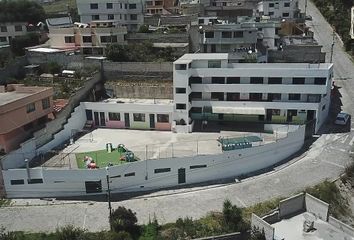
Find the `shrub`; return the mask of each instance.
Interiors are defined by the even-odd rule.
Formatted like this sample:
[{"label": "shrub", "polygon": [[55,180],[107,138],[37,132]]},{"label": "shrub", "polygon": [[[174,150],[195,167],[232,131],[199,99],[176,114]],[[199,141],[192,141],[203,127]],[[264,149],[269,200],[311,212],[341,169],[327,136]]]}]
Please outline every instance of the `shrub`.
[{"label": "shrub", "polygon": [[85,240],[85,235],[84,237],[85,231],[83,229],[75,227],[71,225],[70,225],[63,227],[56,230],[57,239],[60,240]]},{"label": "shrub", "polygon": [[112,212],[112,215],[109,220],[113,230],[116,232],[124,231],[130,233],[133,237],[134,235],[136,236],[139,232],[139,228],[137,224],[137,220],[136,213],[132,212],[132,210],[131,209],[127,209],[124,207],[120,206]]}]

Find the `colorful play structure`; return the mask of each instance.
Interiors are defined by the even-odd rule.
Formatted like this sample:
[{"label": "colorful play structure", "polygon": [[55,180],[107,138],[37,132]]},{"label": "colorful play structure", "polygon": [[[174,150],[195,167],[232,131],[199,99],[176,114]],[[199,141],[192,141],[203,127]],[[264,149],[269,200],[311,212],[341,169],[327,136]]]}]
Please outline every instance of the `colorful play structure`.
[{"label": "colorful play structure", "polygon": [[216,140],[221,143],[222,151],[229,151],[238,149],[251,148],[252,146],[252,142],[261,142],[262,140],[263,139],[257,136],[249,136],[245,137],[231,138],[226,138],[220,137]]}]

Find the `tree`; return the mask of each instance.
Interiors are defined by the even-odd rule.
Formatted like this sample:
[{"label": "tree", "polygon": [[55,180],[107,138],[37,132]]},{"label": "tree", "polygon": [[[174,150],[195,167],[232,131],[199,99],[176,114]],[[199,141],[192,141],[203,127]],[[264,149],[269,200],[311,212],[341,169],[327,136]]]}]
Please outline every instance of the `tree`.
[{"label": "tree", "polygon": [[235,205],[231,205],[233,204],[228,199],[224,201],[223,206],[223,214],[226,225],[230,231],[239,231],[241,227],[242,224],[243,226],[242,211],[242,210]]},{"label": "tree", "polygon": [[56,62],[49,62],[47,66],[48,68],[48,72],[52,74],[56,74],[61,72],[61,66]]},{"label": "tree", "polygon": [[25,48],[27,47],[34,46],[39,44],[39,35],[35,33],[29,33],[27,34],[22,36],[18,36],[11,40],[11,48],[12,52],[16,55],[21,56],[25,54]]},{"label": "tree", "polygon": [[260,229],[255,227],[254,226],[251,232],[251,236],[250,240],[266,240],[264,229],[263,228],[261,232]]},{"label": "tree", "polygon": [[4,23],[5,22],[26,22],[35,25],[40,21],[44,21],[46,17],[45,11],[41,5],[34,1],[20,0],[4,0],[0,2],[0,22]]},{"label": "tree", "polygon": [[137,220],[136,213],[132,212],[132,210],[131,209],[127,209],[124,207],[120,206],[112,212],[112,215],[109,220],[112,227],[115,232],[117,232],[124,231],[129,233],[132,235],[137,235],[139,232],[139,227],[137,224]]},{"label": "tree", "polygon": [[149,33],[150,32],[149,29],[148,25],[141,25],[138,31],[138,32],[143,33]]},{"label": "tree", "polygon": [[158,239],[159,231],[159,225],[156,218],[154,217],[153,221],[149,221],[149,223],[148,224],[144,226],[142,234],[139,239],[140,240],[154,240]]}]

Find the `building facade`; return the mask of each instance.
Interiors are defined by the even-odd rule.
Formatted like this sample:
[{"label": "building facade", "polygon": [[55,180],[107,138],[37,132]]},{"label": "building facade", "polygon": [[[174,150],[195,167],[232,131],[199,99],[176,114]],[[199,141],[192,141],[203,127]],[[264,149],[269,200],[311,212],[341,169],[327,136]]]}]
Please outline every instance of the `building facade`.
[{"label": "building facade", "polygon": [[16,22],[14,23],[1,23],[0,26],[0,45],[8,45],[12,42],[10,41],[17,36],[21,36],[27,34],[27,30],[26,23],[22,22]]},{"label": "building facade", "polygon": [[30,135],[33,131],[35,129],[46,122],[48,114],[52,112],[53,105],[52,103],[53,89],[48,87],[40,87],[26,86],[19,84],[12,84],[5,86],[0,86],[0,150],[6,153],[19,147],[19,144]]},{"label": "building facade", "polygon": [[93,122],[93,125],[98,127],[119,128],[144,129],[167,130],[171,130],[173,106],[172,100],[164,99],[110,99],[102,102],[86,102],[82,104],[86,112],[86,119]]},{"label": "building facade", "polygon": [[297,18],[300,16],[300,12],[298,0],[265,0],[258,3],[257,10],[260,16],[268,16],[273,19],[290,19]]},{"label": "building facade", "polygon": [[173,78],[174,82],[174,113],[173,118],[177,125],[182,125],[185,131],[189,131],[194,120],[245,122],[294,123],[315,122],[315,131],[317,131],[324,122],[328,114],[330,102],[333,73],[333,64],[273,63],[264,64],[254,63],[230,63],[228,54],[187,54],[174,62]]},{"label": "building facade", "polygon": [[115,25],[115,21],[93,21],[88,25],[84,25],[84,27],[78,26],[66,28],[54,28],[50,29],[49,37],[50,39],[50,45],[52,48],[65,49],[80,49],[82,54],[103,55],[106,45],[114,43],[126,44],[125,37],[127,33],[126,27],[120,26]]},{"label": "building facade", "polygon": [[78,12],[80,16],[80,21],[84,23],[89,23],[93,21],[104,20],[113,20],[123,26],[127,27],[128,31],[137,31],[144,22],[145,2],[136,0],[119,0],[121,1],[113,0],[92,0],[88,1],[82,0],[77,1]]},{"label": "building facade", "polygon": [[199,18],[199,39],[200,51],[204,53],[247,53],[250,51],[254,52],[260,42],[265,48],[272,49],[276,48],[279,39],[278,32],[281,23],[270,21],[259,21],[249,20],[239,23],[233,23],[221,22],[214,18]]}]

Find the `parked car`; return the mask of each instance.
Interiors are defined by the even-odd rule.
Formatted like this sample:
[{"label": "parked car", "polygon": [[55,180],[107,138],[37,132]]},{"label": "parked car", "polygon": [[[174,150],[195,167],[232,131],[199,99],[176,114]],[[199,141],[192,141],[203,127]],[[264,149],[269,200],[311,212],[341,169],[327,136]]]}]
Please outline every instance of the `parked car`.
[{"label": "parked car", "polygon": [[336,118],[335,123],[335,124],[340,125],[346,125],[348,121],[349,121],[351,117],[348,113],[340,112],[340,114],[339,112]]}]

